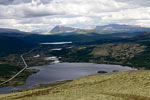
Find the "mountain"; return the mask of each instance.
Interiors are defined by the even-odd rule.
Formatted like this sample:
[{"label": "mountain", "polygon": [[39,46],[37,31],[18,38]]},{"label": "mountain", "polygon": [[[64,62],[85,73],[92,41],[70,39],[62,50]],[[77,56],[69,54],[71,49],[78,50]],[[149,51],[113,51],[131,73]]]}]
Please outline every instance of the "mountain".
[{"label": "mountain", "polygon": [[68,32],[72,32],[76,30],[75,28],[62,26],[57,26],[53,28],[50,32],[51,33],[57,33]]},{"label": "mountain", "polygon": [[110,25],[99,26],[95,26],[97,27],[93,30],[97,33],[101,33],[102,34],[107,33],[108,34],[113,33],[117,33],[121,32],[124,33],[129,32],[127,33],[141,32],[150,32],[150,28],[143,27],[139,26],[125,25],[115,24],[108,24]]},{"label": "mountain", "polygon": [[96,26],[95,28],[85,29],[74,28],[62,26],[57,26],[53,28],[50,32],[51,34],[52,32],[52,35],[57,33],[57,35],[66,35],[81,34],[86,34],[84,35],[93,33],[100,34],[114,34],[111,36],[116,37],[122,37],[126,38],[133,37],[144,32],[150,32],[150,28],[143,27],[139,26],[126,25],[114,24],[108,24],[110,25]]},{"label": "mountain", "polygon": [[73,35],[84,34],[87,35],[85,34],[90,34],[94,31],[91,29],[85,29],[75,28],[63,26],[57,26],[53,28],[49,33],[51,33],[51,35],[62,35],[60,36]]},{"label": "mountain", "polygon": [[0,29],[0,33],[9,33],[14,32],[16,33],[21,32],[19,30],[15,29],[1,28]]},{"label": "mountain", "polygon": [[22,31],[15,29],[1,28],[0,29],[0,35],[3,36],[17,37],[24,36],[31,34],[32,33]]}]

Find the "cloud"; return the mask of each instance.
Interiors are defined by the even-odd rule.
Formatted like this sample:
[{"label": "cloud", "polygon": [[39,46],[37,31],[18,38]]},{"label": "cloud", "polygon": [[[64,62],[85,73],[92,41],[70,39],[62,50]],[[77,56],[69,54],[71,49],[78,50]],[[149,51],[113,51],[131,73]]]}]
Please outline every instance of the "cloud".
[{"label": "cloud", "polygon": [[0,0],[0,5],[13,5],[23,3],[28,3],[32,1],[30,0]]},{"label": "cloud", "polygon": [[149,7],[150,3],[150,1],[148,0],[116,0],[116,2],[122,2],[135,5],[146,7]]},{"label": "cloud", "polygon": [[5,27],[16,28],[20,29],[25,30],[28,28],[29,31],[37,28],[51,28],[55,26],[56,25],[64,25],[76,27],[86,27],[90,26],[116,23],[128,24],[141,25],[145,25],[149,24],[150,16],[150,6],[149,8],[150,1],[146,0],[94,0],[0,0],[0,27]]},{"label": "cloud", "polygon": [[[2,3],[4,4],[10,4],[10,5],[1,5],[0,8],[2,9],[1,12],[5,12],[5,16],[10,17],[8,18],[20,17],[18,18],[27,17],[36,17],[56,15],[60,15],[65,14],[69,16],[70,15],[79,15],[88,16],[93,15],[100,14],[104,12],[110,12],[120,10],[120,9],[125,7],[127,5],[124,3],[116,2],[113,0],[109,0],[109,4],[107,1],[107,0],[71,0],[55,0],[51,1],[45,0],[30,0],[30,3],[28,0],[28,2],[24,0],[20,0],[20,3],[15,0],[7,0]],[[12,5],[11,4],[15,4],[13,3],[17,3],[17,5]]]},{"label": "cloud", "polygon": [[0,0],[0,5],[7,5],[13,3],[14,0]]},{"label": "cloud", "polygon": [[14,5],[26,3],[31,3],[44,4],[50,3],[52,0],[0,0],[0,5]]}]

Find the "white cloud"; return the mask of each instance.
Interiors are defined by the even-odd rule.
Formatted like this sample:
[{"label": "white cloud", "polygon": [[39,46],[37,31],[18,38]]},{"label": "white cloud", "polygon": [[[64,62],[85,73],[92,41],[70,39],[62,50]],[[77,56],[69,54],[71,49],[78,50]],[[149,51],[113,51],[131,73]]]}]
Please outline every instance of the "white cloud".
[{"label": "white cloud", "polygon": [[146,25],[149,24],[150,16],[150,7],[147,5],[150,4],[150,1],[144,0],[92,0],[4,0],[0,1],[0,27],[16,28],[24,30],[33,30],[37,28],[51,28],[55,26],[56,25],[64,25],[78,27],[86,27],[90,26],[107,24],[112,23],[134,24]]}]

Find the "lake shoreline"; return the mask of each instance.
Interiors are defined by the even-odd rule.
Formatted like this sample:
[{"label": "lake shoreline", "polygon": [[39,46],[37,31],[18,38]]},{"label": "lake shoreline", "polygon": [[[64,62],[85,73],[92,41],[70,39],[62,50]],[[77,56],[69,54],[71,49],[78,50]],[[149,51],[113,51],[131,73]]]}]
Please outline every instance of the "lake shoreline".
[{"label": "lake shoreline", "polygon": [[[28,68],[31,69],[40,70],[40,71],[36,73],[29,76],[26,81],[26,85],[25,83],[24,85],[15,87],[11,86],[8,88],[11,89],[16,88],[17,90],[17,87],[21,89],[21,88],[24,89],[28,88],[33,87],[36,85],[40,84],[49,84],[59,81],[72,80],[82,77],[92,75],[98,74],[98,71],[108,71],[108,73],[113,73],[114,70],[120,69],[119,73],[121,71],[135,70],[137,69],[133,69],[129,67],[124,67],[120,65],[114,65],[102,64],[86,63],[70,63],[64,62],[62,63],[52,64],[45,66],[40,66],[32,67]],[[43,80],[45,82],[41,83],[41,81],[39,80]],[[57,75],[55,76],[56,73],[58,73],[61,75]],[[46,73],[54,73],[52,74],[45,74]],[[46,76],[42,76],[44,73],[45,75]],[[32,80],[31,83],[28,81]],[[49,81],[48,81],[49,79],[53,79]],[[2,88],[6,88],[8,87],[4,87]],[[33,84],[33,86],[30,85]],[[62,70],[64,71],[59,71]],[[68,72],[70,73],[65,73]],[[2,89],[1,87],[0,90]],[[53,78],[54,76],[54,80]],[[72,75],[74,76],[71,76]]]}]

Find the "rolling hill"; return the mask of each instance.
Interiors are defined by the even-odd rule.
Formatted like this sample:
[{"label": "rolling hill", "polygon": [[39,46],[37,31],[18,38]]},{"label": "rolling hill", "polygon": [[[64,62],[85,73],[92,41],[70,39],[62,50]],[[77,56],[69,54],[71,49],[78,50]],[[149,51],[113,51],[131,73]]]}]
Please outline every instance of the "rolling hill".
[{"label": "rolling hill", "polygon": [[28,35],[32,34],[30,32],[26,32],[15,29],[4,28],[0,28],[0,36],[4,36],[15,37],[22,37]]},{"label": "rolling hill", "polygon": [[0,56],[1,56],[12,53],[17,53],[23,51],[27,48],[32,48],[30,47],[35,46],[33,44],[29,43],[14,37],[2,36],[0,36]]},{"label": "rolling hill", "polygon": [[150,92],[149,94],[150,87],[149,82],[150,84],[150,71],[147,71],[142,70],[138,71],[133,71],[121,72],[113,74],[95,75],[84,77],[77,79],[71,82],[67,82],[62,84],[56,85],[51,85],[48,87],[40,89],[36,89],[18,93],[10,94],[4,94],[6,95],[1,94],[0,97],[1,100],[150,100]]}]

